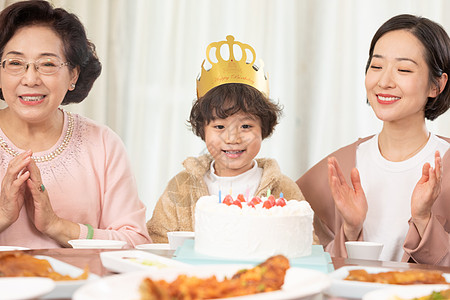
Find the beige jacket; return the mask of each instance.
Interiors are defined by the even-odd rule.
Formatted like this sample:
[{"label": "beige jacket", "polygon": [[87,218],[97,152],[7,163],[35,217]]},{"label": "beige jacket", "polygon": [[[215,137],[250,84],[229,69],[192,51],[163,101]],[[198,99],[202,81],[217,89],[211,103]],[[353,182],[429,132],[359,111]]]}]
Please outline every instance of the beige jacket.
[{"label": "beige jacket", "polygon": [[[414,224],[409,220],[409,229],[403,245],[404,253],[401,261],[437,265],[450,266],[450,260],[450,150],[442,157],[443,169],[441,192],[433,206],[431,218],[425,230],[424,236],[421,238]],[[310,169],[296,182],[315,212],[314,221],[314,229],[321,243],[332,256],[339,257],[347,257],[345,246],[345,236],[343,232],[342,219],[335,206],[328,183],[327,168],[327,157]],[[370,136],[344,147],[329,155],[337,158],[347,182],[351,186],[350,174],[356,163],[356,150],[359,144],[374,136]],[[440,137],[449,143],[450,139]],[[363,239],[362,234],[359,239]]]},{"label": "beige jacket", "polygon": [[[203,178],[204,174],[209,171],[212,160],[211,156],[207,154],[199,157],[189,157],[183,163],[185,170],[179,173],[173,178],[169,182],[165,190],[156,205],[152,217],[147,223],[148,231],[154,243],[167,243],[167,232],[172,231],[194,231],[194,222],[195,204],[199,198],[209,194],[207,186]],[[269,188],[274,196],[282,192],[286,200],[305,200],[300,190],[293,180],[282,174],[277,163],[274,159],[256,159],[259,167],[263,169],[260,185],[257,190],[256,195],[261,197],[266,195]]]}]

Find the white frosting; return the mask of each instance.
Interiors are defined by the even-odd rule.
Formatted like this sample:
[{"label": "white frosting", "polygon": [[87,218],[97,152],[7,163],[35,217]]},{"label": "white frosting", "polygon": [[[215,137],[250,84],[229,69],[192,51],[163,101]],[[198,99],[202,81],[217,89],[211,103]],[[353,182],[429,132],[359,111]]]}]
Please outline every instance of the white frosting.
[{"label": "white frosting", "polygon": [[262,203],[253,208],[242,202],[242,208],[235,205],[220,204],[217,196],[203,196],[197,202],[195,212],[195,251],[210,256],[241,259],[265,259],[273,255],[282,254],[289,258],[310,255],[313,236],[312,232],[313,212],[308,202],[292,200],[286,202],[285,207],[275,206],[269,209],[263,208]]}]

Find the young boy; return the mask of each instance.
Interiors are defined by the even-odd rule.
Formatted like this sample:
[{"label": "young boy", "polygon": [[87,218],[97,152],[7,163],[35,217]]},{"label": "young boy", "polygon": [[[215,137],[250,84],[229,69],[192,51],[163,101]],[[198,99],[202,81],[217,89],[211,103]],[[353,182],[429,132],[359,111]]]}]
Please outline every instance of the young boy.
[{"label": "young boy", "polygon": [[[232,36],[227,36],[227,40],[210,44],[207,49],[207,58],[213,67],[207,72],[202,65],[202,74],[197,83],[197,100],[193,105],[189,119],[193,132],[205,142],[209,153],[198,157],[189,157],[183,162],[184,170],[171,179],[163,194],[156,205],[152,217],[147,223],[149,233],[154,243],[166,243],[168,231],[194,231],[195,204],[200,197],[207,195],[219,195],[220,190],[224,196],[230,192],[235,199],[239,193],[249,197],[267,195],[268,190],[277,197],[282,192],[286,200],[304,200],[302,193],[294,181],[281,173],[277,163],[274,159],[255,159],[260,150],[262,140],[271,135],[281,114],[281,108],[268,99],[269,92],[267,79],[262,69],[254,67],[255,53],[251,46],[235,41]],[[220,52],[221,45],[229,45],[229,60],[222,59]],[[239,61],[234,57],[233,46],[237,46],[242,48],[242,57]],[[208,56],[212,47],[216,49],[217,63],[212,62]],[[254,55],[251,64],[246,62],[246,49]]]}]

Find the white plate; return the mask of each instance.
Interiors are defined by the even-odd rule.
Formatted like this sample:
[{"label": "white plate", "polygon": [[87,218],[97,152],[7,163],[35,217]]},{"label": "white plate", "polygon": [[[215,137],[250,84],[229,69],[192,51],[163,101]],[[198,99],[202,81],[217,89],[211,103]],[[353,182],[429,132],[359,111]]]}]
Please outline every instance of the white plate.
[{"label": "white plate", "polygon": [[118,272],[118,273],[135,271],[146,270],[159,270],[163,268],[172,267],[183,267],[188,266],[187,264],[174,260],[154,254],[139,250],[126,250],[122,251],[118,251],[104,252],[100,253],[101,260],[104,267],[114,272]]},{"label": "white plate", "polygon": [[74,248],[79,249],[121,249],[127,244],[125,241],[115,240],[108,240],[88,239],[77,239],[75,240],[71,240],[67,242]]},{"label": "white plate", "polygon": [[404,299],[411,299],[429,295],[434,291],[439,291],[449,289],[450,287],[449,285],[416,285],[414,286],[397,286],[389,288],[381,289],[370,292],[363,296],[363,300],[388,300],[393,299],[394,296],[400,297]]},{"label": "white plate", "polygon": [[30,248],[15,246],[0,246],[0,251],[6,251],[23,250],[30,250]]},{"label": "white plate", "polygon": [[[55,281],[55,286],[54,290],[45,296],[44,299],[61,298],[70,298],[75,291],[77,289],[84,284],[101,278],[99,276],[94,274],[90,273],[87,280],[60,281]],[[55,271],[63,275],[69,275],[72,277],[76,277],[82,274],[84,270],[81,269],[74,266],[53,258],[48,256],[37,255],[33,257],[41,259],[46,259],[51,265]]]},{"label": "white plate", "polygon": [[138,245],[134,248],[141,250],[171,250],[170,245],[167,243],[154,243],[150,244],[144,244]]},{"label": "white plate", "polygon": [[[347,267],[342,267],[331,273],[328,275],[331,279],[331,284],[330,288],[326,292],[326,294],[339,297],[356,298],[362,298],[365,294],[374,290],[397,287],[400,285],[398,285],[377,283],[363,282],[344,280],[345,277],[349,274],[349,270],[358,269],[363,269],[370,273],[376,273],[392,271],[396,269],[388,268],[372,267],[350,266],[345,266]],[[442,274],[447,281],[450,282],[450,274]],[[408,285],[408,287],[419,286],[417,285]],[[430,286],[438,286],[436,285],[427,285]]]},{"label": "white plate", "polygon": [[0,298],[3,300],[28,299],[33,299],[39,297],[49,293],[55,288],[55,282],[49,278],[31,277],[2,277],[0,280]]},{"label": "white plate", "polygon": [[[190,276],[209,277],[215,274],[219,281],[225,276],[231,276],[241,269],[251,267],[248,265],[204,265],[200,266],[191,266],[188,268],[174,268],[162,269],[157,272],[147,271],[142,271],[122,274],[105,277],[100,280],[85,285],[75,292],[72,300],[134,300],[140,298],[139,291],[139,286],[145,277],[149,277],[155,280],[159,280],[174,281],[179,274],[186,274]],[[281,290],[278,291],[225,299],[262,300],[299,299],[318,294],[330,285],[330,281],[327,275],[318,271],[308,269],[296,268],[291,268],[286,272],[285,282]]]}]

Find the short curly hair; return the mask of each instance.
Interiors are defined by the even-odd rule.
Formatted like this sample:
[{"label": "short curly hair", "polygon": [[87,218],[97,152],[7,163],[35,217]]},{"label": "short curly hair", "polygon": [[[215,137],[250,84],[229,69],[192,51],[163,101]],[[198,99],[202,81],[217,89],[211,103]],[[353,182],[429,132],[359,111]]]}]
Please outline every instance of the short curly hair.
[{"label": "short curly hair", "polygon": [[256,117],[260,120],[261,126],[262,139],[269,137],[273,132],[282,113],[282,107],[278,104],[274,103],[260,91],[248,85],[240,83],[228,83],[216,87],[207,92],[204,96],[195,101],[191,110],[190,117],[188,121],[193,132],[203,140],[205,140],[205,126],[217,118],[224,119],[239,112],[242,112]]},{"label": "short curly hair", "polygon": [[[90,92],[94,82],[100,74],[102,67],[95,50],[95,45],[87,39],[86,31],[84,27],[77,16],[61,8],[54,8],[49,2],[40,0],[20,1],[6,7],[0,14],[0,54],[2,57],[5,46],[14,35],[18,29],[29,26],[40,25],[49,26],[61,39],[64,46],[63,50],[71,69],[79,68],[79,75],[75,90],[67,92],[62,102],[63,105],[74,103],[78,103],[84,100]],[[4,100],[3,94],[0,88],[0,99]]]},{"label": "short curly hair", "polygon": [[[441,25],[424,17],[420,17],[408,14],[402,14],[393,17],[384,23],[377,31],[372,39],[369,51],[369,57],[366,66],[366,73],[370,65],[372,59],[375,46],[378,40],[386,33],[397,30],[405,30],[411,33],[421,42],[424,47],[424,54],[425,60],[429,69],[429,81],[434,85],[439,87],[439,79],[443,73],[450,75],[450,39],[448,35]],[[448,110],[450,106],[450,94],[449,81],[438,96],[433,98],[429,97],[425,107],[425,118],[429,120],[433,120]]]}]

